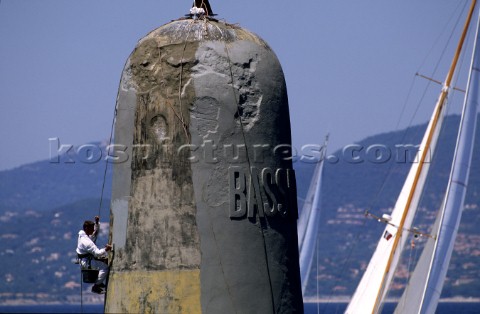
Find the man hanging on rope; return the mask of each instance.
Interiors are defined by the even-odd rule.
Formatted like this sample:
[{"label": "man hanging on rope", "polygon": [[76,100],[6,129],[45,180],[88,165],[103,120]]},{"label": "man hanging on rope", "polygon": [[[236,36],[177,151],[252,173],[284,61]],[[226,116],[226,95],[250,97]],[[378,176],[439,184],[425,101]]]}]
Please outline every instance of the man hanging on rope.
[{"label": "man hanging on rope", "polygon": [[92,241],[96,244],[96,242],[98,235],[100,231],[99,216],[95,216],[95,220],[94,229],[93,233],[90,235],[89,236]]},{"label": "man hanging on rope", "polygon": [[90,266],[93,268],[99,269],[98,279],[93,286],[91,291],[100,294],[104,294],[106,290],[105,280],[109,270],[106,260],[107,256],[107,252],[111,250],[112,246],[108,244],[104,248],[100,249],[96,246],[95,242],[100,228],[99,217],[95,216],[95,222],[88,220],[83,223],[83,230],[80,230],[78,234],[79,236],[76,251],[82,267],[86,269]]}]

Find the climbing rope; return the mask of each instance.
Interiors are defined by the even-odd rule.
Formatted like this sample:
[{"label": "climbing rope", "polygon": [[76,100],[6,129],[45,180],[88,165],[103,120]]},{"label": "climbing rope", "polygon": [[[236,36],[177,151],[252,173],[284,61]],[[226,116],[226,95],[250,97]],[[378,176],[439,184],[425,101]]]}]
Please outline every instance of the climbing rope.
[{"label": "climbing rope", "polygon": [[117,105],[116,103],[114,110],[110,133],[110,136],[107,148],[106,155],[104,171],[102,183],[102,187],[101,192],[98,213],[99,218],[100,216],[103,202],[103,198],[105,187],[107,173],[108,167],[109,161],[108,163],[108,158],[110,155],[110,150],[112,142],[114,129],[117,113]]}]

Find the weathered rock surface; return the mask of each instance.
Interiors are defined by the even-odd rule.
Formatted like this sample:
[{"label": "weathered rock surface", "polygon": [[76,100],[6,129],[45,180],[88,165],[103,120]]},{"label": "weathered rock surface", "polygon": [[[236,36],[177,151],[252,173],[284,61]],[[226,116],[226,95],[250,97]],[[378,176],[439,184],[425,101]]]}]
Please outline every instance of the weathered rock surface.
[{"label": "weathered rock surface", "polygon": [[296,223],[297,216],[295,178],[290,158],[290,129],[287,94],[283,73],[276,57],[268,45],[255,35],[239,27],[211,20],[176,20],[155,30],[141,40],[127,61],[122,77],[117,103],[117,116],[115,139],[120,156],[130,156],[126,161],[115,165],[112,201],[111,228],[115,249],[106,304],[106,312],[134,312],[150,310],[165,313],[273,313],[301,312],[303,308],[299,278]]}]

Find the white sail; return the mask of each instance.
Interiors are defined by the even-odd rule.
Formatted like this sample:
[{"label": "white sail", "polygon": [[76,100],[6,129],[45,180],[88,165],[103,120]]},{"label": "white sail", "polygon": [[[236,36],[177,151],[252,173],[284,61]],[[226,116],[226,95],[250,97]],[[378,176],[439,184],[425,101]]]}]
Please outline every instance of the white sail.
[{"label": "white sail", "polygon": [[[403,295],[399,301],[395,310],[395,313],[406,313],[410,314],[417,313],[423,298],[422,288],[425,282],[427,275],[429,272],[431,257],[435,248],[435,244],[436,242],[434,238],[428,238],[422,253],[415,269],[410,278],[409,283],[406,288]],[[431,233],[435,235],[438,230],[441,216],[439,215],[435,221]]]},{"label": "white sail", "polygon": [[316,246],[320,214],[321,192],[321,183],[328,136],[322,149],[322,155],[320,160],[315,169],[315,170],[304,205],[302,208],[297,226],[298,232],[299,259],[302,291],[302,295],[304,295],[311,268],[314,255],[316,251]]},{"label": "white sail", "polygon": [[479,13],[474,49],[467,88],[452,167],[445,197],[432,232],[435,237],[428,240],[424,250],[407,287],[394,313],[434,313],[436,309],[446,275],[459,225],[464,203],[473,151],[475,132],[477,121],[477,110],[480,97],[478,89],[480,85],[480,47],[478,43],[480,39],[480,15]]},{"label": "white sail", "polygon": [[316,166],[312,177],[306,197],[301,210],[299,216],[297,224],[298,244],[299,251],[301,251],[304,242],[308,224],[312,210],[315,196],[317,192],[318,188],[317,187],[320,180],[319,180],[322,167],[322,162],[324,161],[319,161]]},{"label": "white sail", "polygon": [[476,2],[473,0],[464,29],[443,88],[438,100],[417,154],[417,158],[411,168],[391,215],[391,218],[385,219],[387,226],[384,231],[375,251],[359,284],[347,308],[346,313],[376,313],[380,310],[397,266],[407,238],[403,233],[410,229],[424,187],[430,164],[427,157],[434,155],[440,131],[444,118],[446,99],[466,34]]},{"label": "white sail", "polygon": [[[431,119],[417,155],[415,161],[412,166],[391,215],[391,219],[385,229],[367,268],[347,308],[346,313],[370,313],[377,312],[386,294],[387,289],[392,278],[407,237],[402,235],[404,229],[410,229],[412,221],[420,199],[430,165],[427,157],[429,149],[432,156],[435,149],[439,133],[443,119],[443,101],[439,99],[434,114]],[[440,115],[440,119],[435,119],[436,115]]]}]

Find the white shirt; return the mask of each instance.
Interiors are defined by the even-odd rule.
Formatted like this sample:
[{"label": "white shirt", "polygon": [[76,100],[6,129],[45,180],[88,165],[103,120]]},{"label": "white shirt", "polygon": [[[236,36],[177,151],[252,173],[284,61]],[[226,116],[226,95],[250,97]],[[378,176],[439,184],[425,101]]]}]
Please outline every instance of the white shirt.
[{"label": "white shirt", "polygon": [[78,239],[76,252],[79,254],[88,254],[88,253],[93,255],[97,258],[103,257],[106,255],[106,251],[103,247],[103,249],[98,249],[98,248],[92,240],[85,232],[84,230],[80,230],[78,234]]}]

